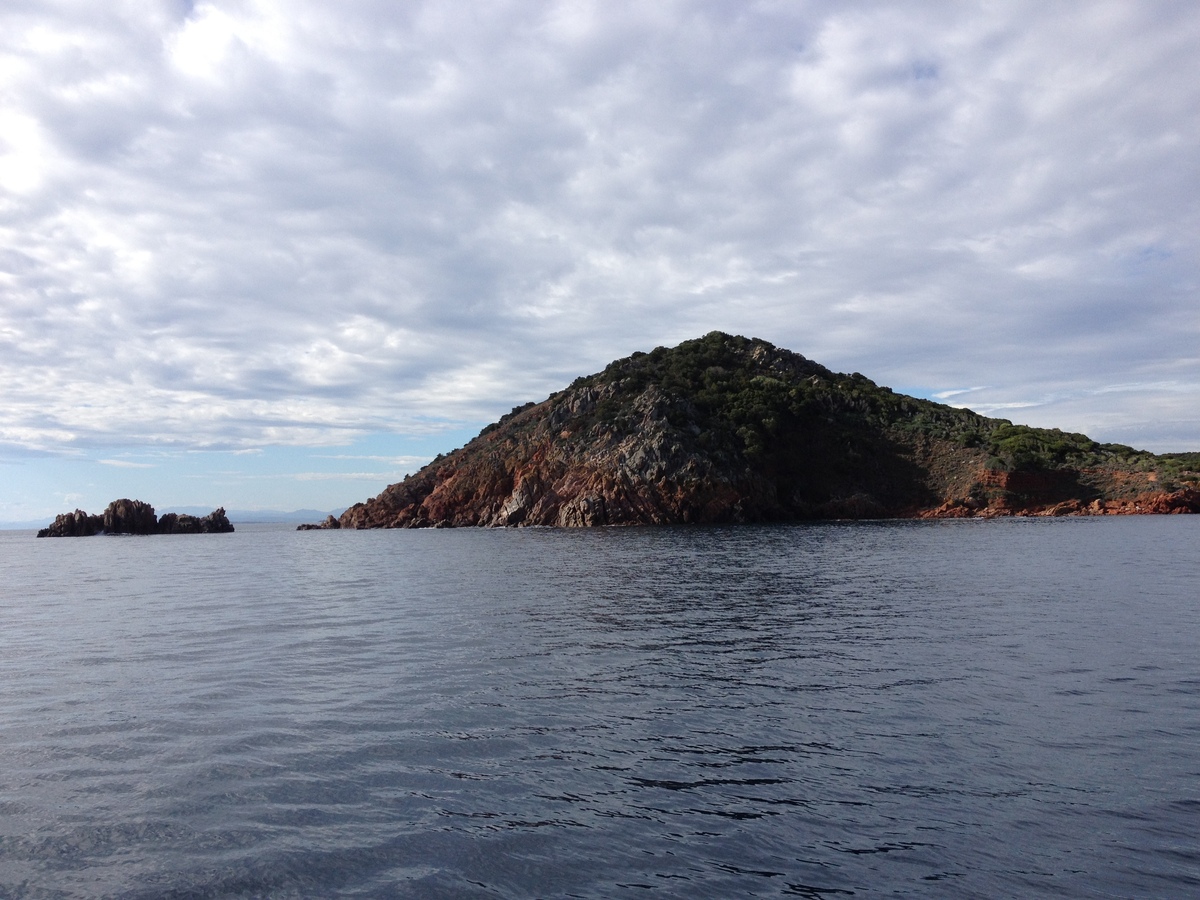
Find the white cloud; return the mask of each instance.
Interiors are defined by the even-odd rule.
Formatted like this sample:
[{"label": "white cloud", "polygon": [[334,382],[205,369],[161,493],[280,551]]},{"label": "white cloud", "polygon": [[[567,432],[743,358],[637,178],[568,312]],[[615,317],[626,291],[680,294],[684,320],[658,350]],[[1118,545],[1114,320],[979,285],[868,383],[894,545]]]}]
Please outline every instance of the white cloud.
[{"label": "white cloud", "polygon": [[313,459],[350,460],[366,460],[376,462],[384,462],[400,470],[409,471],[414,471],[429,461],[431,457],[406,455],[402,456],[390,456],[363,454],[313,454]]},{"label": "white cloud", "polygon": [[973,387],[971,388],[964,388],[950,389],[937,392],[931,395],[935,399],[941,401],[947,401],[955,397],[959,397],[962,395],[984,390],[984,387]]},{"label": "white cloud", "polygon": [[260,2],[183,5],[67,4],[0,11],[0,313],[0,443],[53,453],[107,444],[252,448],[273,443],[334,446],[360,433],[430,429],[430,420],[485,421],[622,355],[720,328],[765,337],[831,366],[998,410],[1026,410],[1042,424],[1200,446],[1197,274],[1194,140],[1200,121],[1200,13],[1188,4],[720,4],[330,4]]},{"label": "white cloud", "polygon": [[171,63],[177,68],[188,75],[215,80],[227,66],[228,57],[235,43],[240,43],[238,36],[238,24],[232,16],[209,2],[195,6],[190,17],[166,42]]},{"label": "white cloud", "polygon": [[314,472],[292,473],[281,477],[304,481],[353,481],[366,482],[377,485],[399,480],[403,475],[402,471],[393,471],[358,472],[352,473],[330,472],[318,471]]},{"label": "white cloud", "polygon": [[52,156],[52,150],[37,120],[16,110],[0,110],[0,188],[13,195],[28,195],[41,186],[48,158]]}]

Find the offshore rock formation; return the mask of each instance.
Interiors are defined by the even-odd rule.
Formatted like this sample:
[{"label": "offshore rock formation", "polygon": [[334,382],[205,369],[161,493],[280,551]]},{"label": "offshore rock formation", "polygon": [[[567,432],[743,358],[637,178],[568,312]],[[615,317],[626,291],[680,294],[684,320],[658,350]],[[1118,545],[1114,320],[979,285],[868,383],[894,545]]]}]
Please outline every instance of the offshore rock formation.
[{"label": "offshore rock formation", "polygon": [[229,522],[224,508],[220,507],[202,518],[186,514],[166,513],[159,519],[157,533],[165,534],[229,533],[234,531],[233,525]]},{"label": "offshore rock formation", "polygon": [[338,519],[331,514],[324,520],[320,523],[314,524],[302,524],[297,526],[297,530],[303,531],[312,530],[319,530],[338,529],[341,527]]},{"label": "offshore rock formation", "polygon": [[73,513],[60,514],[49,527],[39,530],[37,537],[89,536],[97,534],[176,534],[227,533],[235,531],[222,507],[203,517],[170,513],[158,518],[152,506],[142,501],[124,498],[111,502],[102,515],[91,515],[78,509]]},{"label": "offshore rock formation", "polygon": [[844,375],[763,341],[714,332],[700,339],[622,359],[540,402],[518,407],[467,444],[345,512],[336,523],[343,528],[540,525],[571,526],[784,521],[818,518],[983,517],[1018,515],[1097,515],[1158,512],[1200,512],[1200,454],[1154,455],[1121,445],[1096,443],[1083,435],[1028,427],[892,392],[859,374]]}]

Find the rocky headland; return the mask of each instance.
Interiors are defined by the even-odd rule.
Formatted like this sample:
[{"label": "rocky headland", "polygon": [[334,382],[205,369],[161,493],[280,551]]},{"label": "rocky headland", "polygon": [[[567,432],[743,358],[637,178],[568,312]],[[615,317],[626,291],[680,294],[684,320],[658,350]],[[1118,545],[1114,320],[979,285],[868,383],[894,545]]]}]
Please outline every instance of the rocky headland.
[{"label": "rocky headland", "polygon": [[71,513],[60,514],[50,526],[38,531],[37,537],[92,536],[98,534],[134,534],[138,535],[161,534],[229,533],[235,531],[222,507],[202,517],[183,514],[167,513],[160,517],[156,516],[153,506],[142,501],[123,498],[110,503],[103,514],[92,515],[78,509]]},{"label": "rocky headland", "polygon": [[574,526],[795,521],[806,519],[1108,515],[1200,512],[1200,453],[1155,455],[1123,445],[1097,443],[1084,435],[1025,426],[893,392],[858,373],[843,375],[764,341],[714,332],[700,339],[619,360],[541,401],[518,407],[460,449],[441,457],[373,498],[309,528],[369,528],[539,525]]}]

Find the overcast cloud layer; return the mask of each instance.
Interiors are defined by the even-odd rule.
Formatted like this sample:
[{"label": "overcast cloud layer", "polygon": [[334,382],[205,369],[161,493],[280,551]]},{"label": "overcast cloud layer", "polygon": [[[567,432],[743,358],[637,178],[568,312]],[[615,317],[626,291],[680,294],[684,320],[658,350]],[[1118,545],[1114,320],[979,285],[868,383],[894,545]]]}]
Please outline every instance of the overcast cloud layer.
[{"label": "overcast cloud layer", "polygon": [[[1200,8],[1191,2],[981,3],[599,3],[12,2],[0,15],[0,452],[8,459],[61,455],[98,460],[119,448],[183,449],[334,445],[366,435],[428,433],[448,424],[479,424],[623,356],[719,329],[766,338],[834,368],[1008,418],[1161,450],[1200,449],[1200,189]],[[377,492],[385,482],[347,494],[345,504]]]}]

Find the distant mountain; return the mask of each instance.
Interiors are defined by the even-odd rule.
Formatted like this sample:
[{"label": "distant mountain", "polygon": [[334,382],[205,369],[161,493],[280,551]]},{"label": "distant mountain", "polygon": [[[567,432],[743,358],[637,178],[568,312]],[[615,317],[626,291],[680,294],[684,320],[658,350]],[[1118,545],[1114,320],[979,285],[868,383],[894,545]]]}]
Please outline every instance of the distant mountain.
[{"label": "distant mountain", "polygon": [[[244,510],[230,509],[225,512],[232,523],[237,524],[274,523],[297,523],[321,519],[331,514],[338,516],[344,509],[328,510],[302,509],[290,511],[270,510]],[[169,507],[166,512],[197,515],[201,507]]]},{"label": "distant mountain", "polygon": [[1155,455],[1122,445],[1098,443],[1081,434],[1028,427],[896,393],[858,374],[840,374],[768,342],[714,332],[700,339],[619,360],[541,401],[516,408],[461,449],[441,457],[368,501],[351,506],[335,521],[342,528],[535,525],[568,526],[787,521],[818,518],[928,517],[1200,512],[1200,453]]},{"label": "distant mountain", "polygon": [[0,530],[36,530],[46,526],[48,520],[47,516],[42,518],[27,520],[14,520],[0,521]]}]

